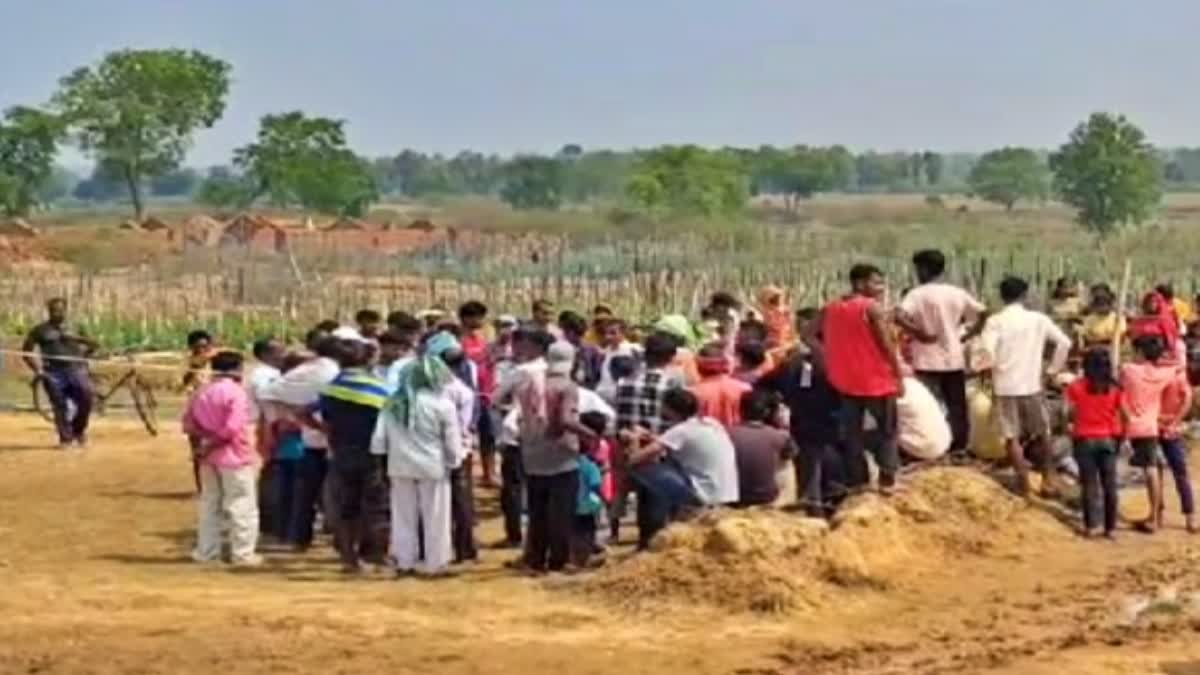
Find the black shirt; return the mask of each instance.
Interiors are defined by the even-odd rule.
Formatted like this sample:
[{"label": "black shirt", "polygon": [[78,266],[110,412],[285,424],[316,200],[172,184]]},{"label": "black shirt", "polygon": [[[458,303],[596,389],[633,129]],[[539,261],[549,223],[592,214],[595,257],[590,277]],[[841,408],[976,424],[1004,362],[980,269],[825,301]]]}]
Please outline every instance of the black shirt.
[{"label": "black shirt", "polygon": [[840,398],[829,382],[821,365],[805,355],[800,355],[779,366],[759,379],[757,386],[779,392],[790,411],[790,426],[792,435],[798,444],[831,444],[839,441],[839,420]]},{"label": "black shirt", "polygon": [[84,335],[82,331],[74,330],[66,324],[55,325],[47,321],[37,325],[29,333],[28,340],[36,347],[40,354],[43,366],[48,369],[64,369],[80,365],[77,361],[65,360],[61,357],[72,358],[80,358],[87,355],[87,346],[77,341],[68,339],[66,335]]}]

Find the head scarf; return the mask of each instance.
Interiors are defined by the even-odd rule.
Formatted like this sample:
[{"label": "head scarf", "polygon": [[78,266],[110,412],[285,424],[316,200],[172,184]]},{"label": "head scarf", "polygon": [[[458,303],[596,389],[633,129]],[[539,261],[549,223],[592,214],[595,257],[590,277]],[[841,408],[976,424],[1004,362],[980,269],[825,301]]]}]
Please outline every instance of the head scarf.
[{"label": "head scarf", "polygon": [[784,299],[785,294],[784,290],[776,286],[770,285],[761,289],[758,296],[764,323],[767,327],[768,341],[771,346],[777,347],[790,345],[794,341],[793,320],[791,312]]},{"label": "head scarf", "polygon": [[666,333],[679,338],[683,340],[688,348],[693,348],[699,339],[699,337],[690,321],[683,315],[674,314],[665,316],[659,319],[654,325],[654,329],[659,332]]},{"label": "head scarf", "polygon": [[450,333],[441,330],[427,341],[423,353],[403,368],[398,376],[399,386],[388,402],[387,411],[408,428],[412,428],[415,419],[412,414],[418,394],[421,390],[439,391],[452,381],[455,376],[441,357],[444,353],[460,346],[457,339]]}]

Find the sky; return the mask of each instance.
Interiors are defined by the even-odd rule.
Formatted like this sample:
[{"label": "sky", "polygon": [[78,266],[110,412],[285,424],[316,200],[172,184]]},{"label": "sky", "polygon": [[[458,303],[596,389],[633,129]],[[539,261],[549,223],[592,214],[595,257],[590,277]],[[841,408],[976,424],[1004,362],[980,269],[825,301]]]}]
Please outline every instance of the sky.
[{"label": "sky", "polygon": [[451,153],[467,148],[493,153],[553,152],[566,143],[615,149],[686,142],[708,145],[843,144],[853,149],[979,151],[1003,145],[1056,146],[1086,115],[1099,110],[1125,112],[1160,146],[1200,145],[1200,61],[1193,46],[1200,5],[1194,0],[511,0],[0,0],[0,107],[47,101],[61,76],[118,48],[186,47],[203,50],[232,63],[234,80],[225,116],[215,127],[198,134],[187,163],[199,166],[226,163],[233,148],[252,140],[261,115],[295,109],[345,119],[353,149],[368,156],[392,155],[404,148]]}]

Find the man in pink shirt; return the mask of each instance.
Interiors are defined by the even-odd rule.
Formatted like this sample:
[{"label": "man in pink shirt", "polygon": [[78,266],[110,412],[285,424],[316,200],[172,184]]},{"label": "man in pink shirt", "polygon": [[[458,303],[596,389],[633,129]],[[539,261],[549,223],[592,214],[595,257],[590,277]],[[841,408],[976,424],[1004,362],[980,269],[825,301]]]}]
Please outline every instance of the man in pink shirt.
[{"label": "man in pink shirt", "polygon": [[716,419],[728,430],[741,423],[740,405],[742,396],[752,389],[750,385],[730,375],[730,363],[721,345],[714,343],[701,349],[697,358],[697,365],[701,380],[690,388],[691,393],[697,397],[701,416]]},{"label": "man in pink shirt", "polygon": [[212,379],[190,399],[181,423],[198,463],[201,489],[198,511],[198,534],[193,559],[204,564],[220,560],[223,513],[227,514],[232,564],[252,567],[262,563],[256,552],[259,514],[256,493],[257,455],[249,441],[250,399],[241,382],[243,359],[239,353],[226,351],[218,354],[211,359]]},{"label": "man in pink shirt", "polygon": [[986,307],[964,289],[942,281],[946,263],[944,254],[937,250],[922,250],[913,255],[912,262],[920,284],[905,295],[898,308],[897,322],[915,338],[911,346],[911,364],[918,378],[945,404],[952,434],[951,451],[965,451],[969,435],[965,380],[966,363],[962,342],[981,331],[987,318]]}]

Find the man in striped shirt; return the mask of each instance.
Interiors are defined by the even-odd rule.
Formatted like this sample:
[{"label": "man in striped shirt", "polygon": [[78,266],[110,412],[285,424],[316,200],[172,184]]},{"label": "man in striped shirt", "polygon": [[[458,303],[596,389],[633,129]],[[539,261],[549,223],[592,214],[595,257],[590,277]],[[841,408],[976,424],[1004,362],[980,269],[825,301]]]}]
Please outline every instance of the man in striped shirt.
[{"label": "man in striped shirt", "polygon": [[369,535],[380,531],[367,517],[380,512],[380,506],[387,503],[388,497],[379,460],[370,454],[370,446],[378,415],[388,397],[387,384],[369,372],[369,344],[355,330],[343,328],[333,334],[339,340],[338,361],[342,371],[322,391],[318,401],[309,411],[307,422],[327,434],[332,455],[329,477],[339,512],[334,526],[336,543],[344,571],[351,574],[361,571],[360,553],[365,553],[381,565],[386,548],[382,540]]}]

